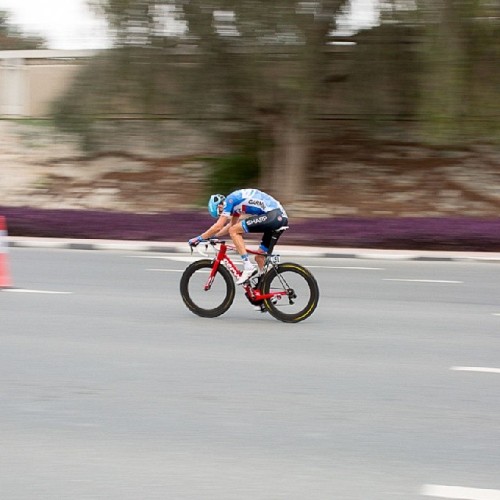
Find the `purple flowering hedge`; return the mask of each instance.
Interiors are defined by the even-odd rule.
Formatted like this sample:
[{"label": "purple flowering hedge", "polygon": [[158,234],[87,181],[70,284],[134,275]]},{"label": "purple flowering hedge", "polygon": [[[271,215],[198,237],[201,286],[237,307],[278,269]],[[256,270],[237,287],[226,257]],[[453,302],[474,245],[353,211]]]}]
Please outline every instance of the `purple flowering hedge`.
[{"label": "purple flowering hedge", "polygon": [[[342,247],[475,251],[500,251],[500,218],[443,217],[413,218],[371,218],[340,217],[334,218],[291,220],[289,229],[280,240],[281,244]],[[185,241],[205,230],[213,221],[205,211],[195,211],[174,213],[140,214],[82,210],[45,210],[26,207],[0,207],[0,214],[6,217],[9,235],[66,238],[137,240],[158,241]]]}]

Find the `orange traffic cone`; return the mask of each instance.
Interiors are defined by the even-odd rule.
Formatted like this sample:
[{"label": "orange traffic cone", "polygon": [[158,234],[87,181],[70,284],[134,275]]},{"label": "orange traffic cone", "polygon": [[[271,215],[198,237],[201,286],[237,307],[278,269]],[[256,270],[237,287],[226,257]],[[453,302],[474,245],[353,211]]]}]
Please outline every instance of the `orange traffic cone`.
[{"label": "orange traffic cone", "polygon": [[6,238],[7,234],[7,228],[5,218],[6,217],[0,216],[0,288],[6,288],[12,285],[9,272],[8,263],[8,247]]}]

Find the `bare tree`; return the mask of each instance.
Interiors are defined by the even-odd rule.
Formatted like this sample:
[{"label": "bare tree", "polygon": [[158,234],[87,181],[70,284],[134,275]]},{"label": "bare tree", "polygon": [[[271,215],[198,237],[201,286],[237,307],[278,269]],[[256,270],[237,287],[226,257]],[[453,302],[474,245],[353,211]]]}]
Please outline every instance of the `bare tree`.
[{"label": "bare tree", "polygon": [[[136,90],[136,97],[156,109],[170,96],[169,107],[175,101],[175,109],[184,116],[226,119],[252,132],[261,166],[261,186],[288,200],[305,190],[307,170],[310,165],[310,141],[311,123],[328,88],[328,76],[332,65],[329,44],[336,17],[349,0],[317,0],[311,1],[275,0],[140,0],[132,2],[123,0],[91,0],[93,7],[105,14],[116,36],[117,61],[122,60],[121,72],[126,71],[127,86]],[[183,61],[190,60],[189,64],[175,64],[175,57],[180,53],[187,54]]]}]

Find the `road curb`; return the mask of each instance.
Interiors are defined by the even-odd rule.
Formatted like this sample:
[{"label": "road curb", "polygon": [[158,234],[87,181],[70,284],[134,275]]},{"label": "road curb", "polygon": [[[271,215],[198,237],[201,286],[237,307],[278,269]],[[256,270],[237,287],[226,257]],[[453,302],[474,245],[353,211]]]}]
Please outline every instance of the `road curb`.
[{"label": "road curb", "polygon": [[[427,262],[462,261],[470,261],[500,263],[500,253],[488,252],[467,252],[457,251],[453,252],[418,250],[397,250],[345,248],[295,246],[289,245],[277,247],[277,253],[289,257],[310,257],[342,259],[393,260],[407,260]],[[83,250],[110,250],[167,253],[189,253],[187,242],[162,242],[115,240],[66,239],[58,238],[48,238],[14,237],[10,236],[6,238],[8,246],[14,248],[43,248]]]}]

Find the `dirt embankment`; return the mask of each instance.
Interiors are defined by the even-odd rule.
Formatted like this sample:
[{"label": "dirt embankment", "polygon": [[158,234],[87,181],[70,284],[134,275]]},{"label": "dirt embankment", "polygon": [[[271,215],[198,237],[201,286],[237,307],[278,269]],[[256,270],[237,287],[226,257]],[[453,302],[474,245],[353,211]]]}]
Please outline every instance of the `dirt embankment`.
[{"label": "dirt embankment", "polygon": [[[287,206],[288,211],[295,217],[493,217],[500,215],[500,149],[483,144],[453,150],[428,147],[406,143],[374,142],[351,135],[316,145],[314,166],[310,169],[307,193],[299,197]],[[209,152],[207,144],[200,141],[173,147],[161,155],[133,142],[115,150],[91,155],[83,154],[72,139],[47,129],[41,133],[4,121],[0,126],[0,198],[3,206],[27,206],[48,209],[71,209],[104,210],[149,213],[196,209],[205,196],[206,165],[201,158]]]}]

